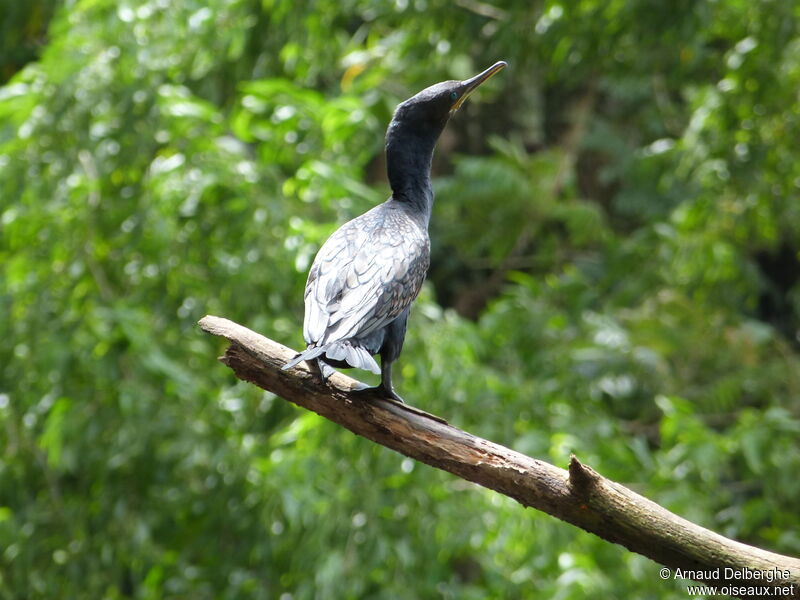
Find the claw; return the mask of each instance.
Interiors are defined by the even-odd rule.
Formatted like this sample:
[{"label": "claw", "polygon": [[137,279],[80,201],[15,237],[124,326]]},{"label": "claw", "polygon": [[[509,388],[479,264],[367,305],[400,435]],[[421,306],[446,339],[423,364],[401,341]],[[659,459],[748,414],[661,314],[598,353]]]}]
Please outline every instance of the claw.
[{"label": "claw", "polygon": [[359,382],[358,386],[351,388],[350,393],[356,395],[365,395],[364,400],[368,401],[376,399],[383,400],[396,405],[398,408],[416,415],[431,419],[445,425],[449,424],[445,419],[409,405],[392,389],[388,390],[382,385],[372,387]]},{"label": "claw", "polygon": [[357,385],[351,388],[351,392],[359,394],[365,393],[403,404],[406,402],[392,389],[387,390],[382,384],[375,386],[368,386],[360,381]]}]

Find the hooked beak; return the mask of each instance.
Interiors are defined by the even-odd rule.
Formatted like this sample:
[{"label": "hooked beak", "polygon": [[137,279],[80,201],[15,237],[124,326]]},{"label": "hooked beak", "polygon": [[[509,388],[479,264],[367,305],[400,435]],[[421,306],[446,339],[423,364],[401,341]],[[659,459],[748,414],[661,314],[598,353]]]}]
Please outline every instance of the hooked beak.
[{"label": "hooked beak", "polygon": [[462,92],[452,106],[450,110],[451,114],[458,110],[464,102],[476,88],[508,65],[505,61],[498,61],[486,70],[468,80],[462,81],[461,86]]}]

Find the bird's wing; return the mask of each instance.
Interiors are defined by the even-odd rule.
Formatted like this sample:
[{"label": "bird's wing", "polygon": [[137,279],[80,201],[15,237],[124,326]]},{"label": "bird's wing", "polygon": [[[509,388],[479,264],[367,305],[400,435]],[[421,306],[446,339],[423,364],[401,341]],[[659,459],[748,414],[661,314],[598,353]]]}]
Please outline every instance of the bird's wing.
[{"label": "bird's wing", "polygon": [[355,337],[363,337],[389,323],[402,313],[416,297],[422,285],[429,262],[429,245],[426,231],[401,211],[387,210],[382,205],[344,225],[329,238],[319,251],[309,273],[305,294],[305,312],[304,335],[307,343],[320,345]]}]

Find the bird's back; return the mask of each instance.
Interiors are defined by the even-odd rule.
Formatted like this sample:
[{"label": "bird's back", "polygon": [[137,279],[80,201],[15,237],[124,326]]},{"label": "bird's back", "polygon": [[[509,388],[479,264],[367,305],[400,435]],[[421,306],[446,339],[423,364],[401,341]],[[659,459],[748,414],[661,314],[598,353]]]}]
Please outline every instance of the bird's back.
[{"label": "bird's back", "polygon": [[305,293],[304,338],[309,345],[320,346],[347,339],[365,339],[390,323],[402,313],[418,295],[429,265],[430,250],[426,219],[402,202],[391,199],[341,226],[325,243],[318,253],[310,270]]}]

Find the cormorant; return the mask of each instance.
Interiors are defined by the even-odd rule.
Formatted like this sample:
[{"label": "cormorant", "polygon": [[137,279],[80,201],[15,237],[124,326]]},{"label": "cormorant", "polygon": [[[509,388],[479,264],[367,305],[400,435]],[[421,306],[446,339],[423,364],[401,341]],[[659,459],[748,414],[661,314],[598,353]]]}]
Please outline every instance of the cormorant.
[{"label": "cormorant", "polygon": [[[354,367],[382,374],[379,388],[392,399],[403,401],[393,390],[390,367],[400,354],[404,340],[410,306],[419,293],[429,265],[430,247],[428,228],[433,200],[430,172],[434,147],[449,118],[477,87],[506,66],[501,60],[479,74],[465,81],[445,81],[426,88],[397,106],[386,134],[387,169],[392,195],[388,200],[340,227],[321,247],[310,270],[305,290],[304,338],[309,347],[282,368],[287,370],[302,361],[314,362],[323,381],[333,372],[332,367]],[[380,369],[373,357],[376,353],[382,358]]]}]

